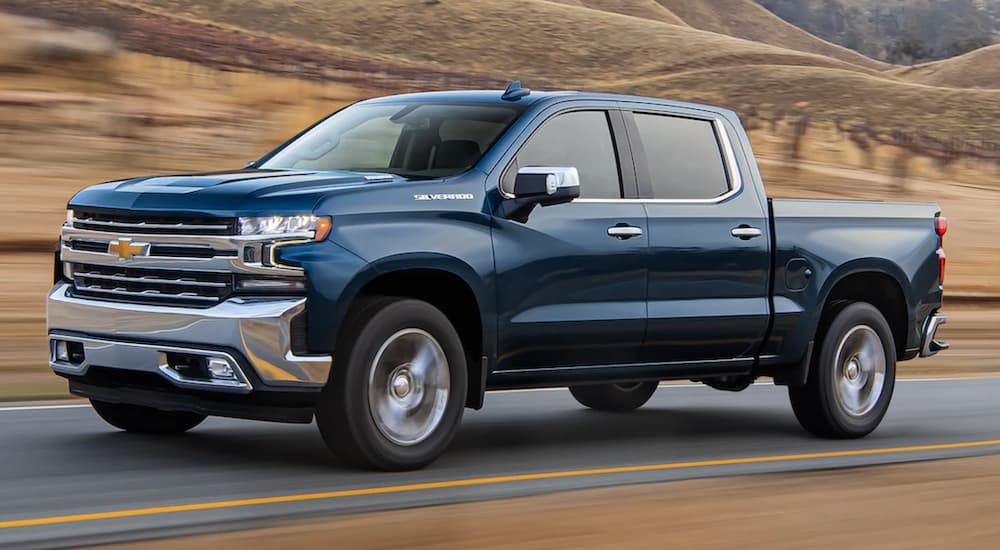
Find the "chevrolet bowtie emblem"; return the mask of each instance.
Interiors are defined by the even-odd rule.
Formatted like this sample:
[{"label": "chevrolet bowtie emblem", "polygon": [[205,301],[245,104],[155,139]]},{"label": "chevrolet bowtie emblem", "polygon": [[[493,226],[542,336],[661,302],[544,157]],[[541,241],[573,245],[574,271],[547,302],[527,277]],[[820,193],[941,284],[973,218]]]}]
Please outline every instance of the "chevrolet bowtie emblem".
[{"label": "chevrolet bowtie emblem", "polygon": [[137,255],[142,256],[147,255],[149,250],[149,243],[133,243],[131,239],[127,238],[120,238],[109,243],[108,248],[108,254],[117,254],[120,260],[125,260]]}]

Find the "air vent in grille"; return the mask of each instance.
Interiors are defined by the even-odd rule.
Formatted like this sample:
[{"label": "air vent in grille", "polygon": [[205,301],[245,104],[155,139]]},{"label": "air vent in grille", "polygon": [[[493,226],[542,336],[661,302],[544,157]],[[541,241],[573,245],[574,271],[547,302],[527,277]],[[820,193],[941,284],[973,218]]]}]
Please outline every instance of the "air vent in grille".
[{"label": "air vent in grille", "polygon": [[111,300],[150,304],[196,306],[209,307],[227,298],[233,292],[233,275],[228,273],[154,269],[73,263],[74,295]]},{"label": "air vent in grille", "polygon": [[74,228],[121,233],[158,234],[201,235],[234,235],[237,231],[236,218],[197,217],[174,215],[165,215],[161,213],[133,211],[113,211],[82,208],[74,208]]}]

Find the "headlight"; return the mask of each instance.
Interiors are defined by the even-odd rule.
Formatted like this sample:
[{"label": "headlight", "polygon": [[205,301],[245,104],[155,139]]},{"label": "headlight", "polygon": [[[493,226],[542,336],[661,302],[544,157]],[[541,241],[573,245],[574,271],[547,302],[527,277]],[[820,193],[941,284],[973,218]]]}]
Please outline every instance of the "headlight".
[{"label": "headlight", "polygon": [[75,215],[74,217],[74,211],[71,209],[67,209],[66,214],[66,221],[65,225],[68,227],[72,227]]},{"label": "headlight", "polygon": [[296,215],[294,216],[239,217],[240,235],[266,235],[271,236],[311,234],[313,240],[323,240],[328,236],[333,224],[329,217],[310,215]]}]

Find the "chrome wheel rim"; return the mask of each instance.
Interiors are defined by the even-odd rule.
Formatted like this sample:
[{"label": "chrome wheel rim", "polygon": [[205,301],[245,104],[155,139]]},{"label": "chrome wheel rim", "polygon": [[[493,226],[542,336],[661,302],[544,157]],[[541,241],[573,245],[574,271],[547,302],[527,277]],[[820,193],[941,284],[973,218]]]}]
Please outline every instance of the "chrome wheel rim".
[{"label": "chrome wheel rim", "polygon": [[443,349],[434,337],[421,329],[404,329],[390,336],[378,350],[371,364],[368,391],[370,413],[380,433],[395,444],[406,446],[418,444],[433,434],[443,418],[450,391],[450,368]]},{"label": "chrome wheel rim", "polygon": [[835,367],[834,376],[836,400],[841,409],[852,417],[862,417],[874,409],[884,389],[886,370],[885,350],[881,339],[875,330],[866,325],[859,325],[848,331],[840,341],[838,345],[834,363]]}]

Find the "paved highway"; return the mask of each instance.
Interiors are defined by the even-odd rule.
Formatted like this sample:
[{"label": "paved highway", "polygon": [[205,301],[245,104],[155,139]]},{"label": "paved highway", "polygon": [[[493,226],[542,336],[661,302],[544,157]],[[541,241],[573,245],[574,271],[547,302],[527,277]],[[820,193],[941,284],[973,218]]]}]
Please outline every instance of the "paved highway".
[{"label": "paved highway", "polygon": [[698,477],[825,468],[1000,453],[1000,378],[899,382],[891,409],[880,429],[862,441],[828,441],[811,438],[796,425],[784,389],[760,383],[739,394],[721,393],[702,386],[663,386],[642,410],[620,415],[582,409],[564,389],[490,393],[484,411],[468,412],[453,448],[430,468],[418,472],[383,474],[350,470],[329,455],[314,427],[212,419],[188,434],[167,439],[114,432],[86,406],[0,408],[0,548],[35,548],[130,540],[273,524],[284,519],[534,494],[550,491]]}]

